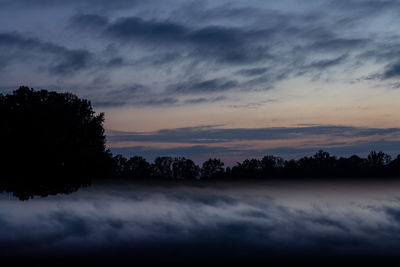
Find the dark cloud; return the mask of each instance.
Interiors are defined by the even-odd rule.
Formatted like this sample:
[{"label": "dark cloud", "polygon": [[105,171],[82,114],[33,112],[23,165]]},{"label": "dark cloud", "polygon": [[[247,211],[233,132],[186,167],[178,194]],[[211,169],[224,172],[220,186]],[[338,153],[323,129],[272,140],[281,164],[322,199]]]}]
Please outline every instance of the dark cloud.
[{"label": "dark cloud", "polygon": [[212,80],[199,81],[193,80],[182,83],[175,84],[168,86],[168,91],[181,94],[201,94],[218,93],[236,88],[239,84],[236,80],[216,79],[210,79]]},{"label": "dark cloud", "polygon": [[35,38],[25,37],[15,32],[9,33],[0,33],[0,46],[1,48],[0,57],[4,58],[8,58],[8,64],[19,62],[26,63],[34,58],[43,59],[47,62],[47,67],[50,72],[55,74],[64,75],[71,74],[89,67],[92,59],[92,54],[86,50],[71,50],[56,44],[48,42],[44,42]]},{"label": "dark cloud", "polygon": [[398,78],[400,75],[400,62],[393,64],[386,67],[386,69],[383,74],[383,78],[387,79],[392,78]]},{"label": "dark cloud", "polygon": [[389,217],[391,219],[396,222],[396,223],[400,225],[400,209],[392,207],[387,207],[385,211],[386,213]]},{"label": "dark cloud", "polygon": [[250,68],[248,69],[243,69],[237,72],[238,74],[246,76],[257,76],[265,73],[268,69],[269,68]]},{"label": "dark cloud", "polygon": [[197,98],[189,99],[184,101],[185,104],[198,104],[209,103],[213,103],[225,100],[227,98],[223,96],[218,96],[220,97],[208,98],[203,97],[201,98]]},{"label": "dark cloud", "polygon": [[120,99],[129,98],[127,99],[134,97],[139,93],[142,93],[149,90],[150,89],[141,84],[133,84],[133,85],[126,87],[122,89],[109,91],[107,94],[108,97]]},{"label": "dark cloud", "polygon": [[[334,33],[334,30],[322,25],[310,29],[306,23],[302,29],[296,20],[287,20],[287,16],[282,16],[272,25],[263,25],[265,28],[244,28],[229,26],[221,26],[211,25],[198,27],[185,25],[176,21],[170,20],[144,19],[140,17],[126,17],[117,19],[105,25],[106,18],[91,18],[90,23],[96,19],[96,27],[104,27],[104,34],[111,41],[119,41],[120,45],[127,46],[138,44],[150,49],[165,50],[166,53],[148,57],[145,61],[149,61],[155,64],[171,63],[178,60],[187,59],[196,62],[205,60],[231,64],[247,65],[263,61],[267,63],[264,67],[250,68],[243,69],[236,73],[246,76],[256,76],[264,74],[271,69],[268,78],[270,84],[294,75],[303,75],[308,73],[321,72],[330,67],[343,64],[348,57],[348,53],[361,50],[369,46],[372,40],[359,38],[343,38]],[[235,80],[229,79],[225,84],[221,78],[203,81],[191,81],[175,85],[175,91],[191,93],[213,88],[222,90],[239,86]],[[322,53],[328,52],[338,56],[331,59],[315,59],[309,63],[315,52]],[[284,51],[293,55],[290,59],[284,54],[270,54],[271,48],[275,48],[280,42]],[[293,46],[287,44],[288,39],[293,39]],[[82,27],[86,26],[86,20],[81,20]],[[306,43],[299,46],[295,44],[299,41]],[[301,18],[303,25],[305,19]]]},{"label": "dark cloud", "polygon": [[177,106],[194,105],[208,103],[213,103],[223,101],[227,98],[223,96],[209,97],[204,97],[184,99],[180,99],[172,96],[175,95],[170,93],[171,97],[165,96],[165,94],[160,94],[157,96],[151,93],[151,89],[143,85],[139,84],[133,84],[135,85],[128,86],[122,89],[118,89],[109,91],[103,96],[97,96],[93,103],[97,107],[118,107],[127,106],[138,107],[149,106],[156,107],[160,106],[164,107],[173,106]]},{"label": "dark cloud", "polygon": [[355,8],[361,13],[360,16],[368,14],[371,15],[384,12],[391,11],[400,12],[400,4],[398,1],[394,0],[352,0],[348,1],[344,0],[328,0],[328,6],[334,9],[338,9],[343,12],[351,12]]},{"label": "dark cloud", "polygon": [[132,141],[155,142],[188,143],[220,143],[236,141],[251,140],[269,140],[290,139],[303,137],[318,136],[324,135],[333,137],[369,137],[387,135],[400,135],[400,129],[396,128],[383,129],[350,127],[342,126],[320,126],[284,128],[280,127],[264,128],[248,128],[224,129],[205,126],[207,127],[191,127],[172,129],[164,129],[153,133],[125,132],[111,131],[108,136],[108,140],[113,142],[118,141]]},{"label": "dark cloud", "polygon": [[177,103],[178,101],[177,99],[169,97],[165,97],[165,98],[152,99],[137,103],[139,104],[148,105],[153,105],[157,106],[164,105],[169,105]]},{"label": "dark cloud", "polygon": [[199,28],[189,27],[173,21],[145,20],[139,17],[130,17],[120,18],[105,26],[106,19],[99,16],[89,15],[84,16],[76,16],[71,19],[73,26],[78,29],[87,28],[89,25],[94,28],[104,27],[105,34],[114,40],[121,40],[122,43],[131,42],[138,42],[150,47],[158,47],[173,46],[176,50],[185,49],[189,49],[191,57],[202,57],[213,58],[223,62],[236,63],[249,63],[270,57],[266,43],[260,46],[252,47],[251,42],[264,40],[265,41],[269,32],[268,31],[248,30],[243,30],[239,28],[216,26],[207,26]]},{"label": "dark cloud", "polygon": [[114,38],[117,38],[125,41],[130,40],[136,40],[141,39],[164,43],[167,42],[182,42],[188,32],[187,28],[181,25],[170,22],[143,21],[143,19],[136,17],[130,17],[126,18],[121,18],[112,23],[107,27],[106,32],[108,34]]},{"label": "dark cloud", "polygon": [[[69,16],[66,27],[76,31],[66,31],[65,36],[76,40],[77,45],[82,41],[82,49],[69,49],[60,45],[51,44],[63,48],[56,59],[44,61],[39,59],[31,60],[32,67],[38,65],[50,69],[53,74],[64,75],[91,67],[112,72],[118,68],[128,69],[145,66],[151,69],[158,68],[173,72],[180,71],[186,72],[192,77],[207,77],[204,81],[198,78],[181,82],[168,80],[169,88],[175,85],[176,94],[187,94],[201,92],[224,91],[240,87],[243,91],[258,90],[262,87],[270,88],[279,81],[301,75],[309,75],[316,80],[321,73],[333,66],[343,66],[356,58],[361,54],[367,55],[366,51],[382,51],[368,54],[368,58],[382,58],[380,54],[392,51],[387,42],[385,52],[380,49],[384,44],[378,44],[372,37],[366,38],[359,34],[350,35],[342,34],[344,27],[357,27],[346,21],[354,17],[326,14],[324,8],[334,4],[329,1],[323,1],[316,6],[317,11],[305,8],[304,12],[274,10],[268,5],[252,5],[244,6],[237,3],[220,3],[216,4],[198,3],[183,4],[175,1],[166,10],[160,1],[155,7],[153,2],[119,0],[112,3],[105,1],[73,1],[68,3],[42,0],[34,4],[24,0],[13,2],[30,7],[39,6],[65,9],[65,16]],[[214,64],[223,64],[229,75],[224,74],[223,78],[210,78],[212,70],[221,67]],[[128,17],[121,17],[103,10],[127,9],[136,7]],[[3,67],[18,58],[18,52],[13,54],[8,51],[1,58]],[[124,105],[126,101],[108,100],[103,99],[96,101],[104,105],[113,106]],[[110,45],[114,47],[113,53],[105,55],[93,52]],[[348,10],[354,3],[345,3],[341,1],[334,5],[336,9]],[[239,82],[234,78],[235,73],[253,80],[246,82]],[[47,43],[37,38],[24,38],[34,40],[42,45]],[[380,9],[363,2],[360,6]],[[395,5],[389,1],[381,6]],[[5,5],[11,5],[13,1],[5,1]],[[161,15],[160,10],[164,10],[166,15]],[[54,52],[45,52],[54,56]],[[392,75],[388,69],[387,75]],[[168,66],[175,66],[174,70]],[[140,100],[144,104],[147,100]]]},{"label": "dark cloud", "polygon": [[108,19],[102,16],[95,14],[81,14],[71,17],[70,19],[68,27],[71,28],[82,30],[92,30],[101,29],[105,27],[108,23]]},{"label": "dark cloud", "polygon": [[92,57],[91,53],[85,50],[71,50],[65,49],[61,54],[62,59],[58,62],[54,64],[50,64],[50,71],[55,74],[62,75],[66,75],[74,73],[84,69],[90,66],[90,61]]},{"label": "dark cloud", "polygon": [[[102,0],[84,0],[86,1],[76,0],[65,1],[61,0],[39,0],[35,1],[25,0],[1,0],[0,5],[4,8],[38,8],[42,9],[53,8],[68,8],[85,9],[89,11],[95,10],[104,12],[112,10],[116,10],[123,9],[136,6],[144,2],[140,0],[116,0],[112,1]],[[150,0],[148,2],[154,2]]]},{"label": "dark cloud", "polygon": [[[244,104],[235,104],[229,105],[227,106],[233,108],[246,109],[256,109],[261,106],[267,103],[269,103],[277,101],[276,99],[266,99],[268,100],[263,100],[255,102],[251,102]],[[267,90],[271,88],[269,88],[264,89]]]},{"label": "dark cloud", "polygon": [[310,47],[312,49],[324,51],[347,51],[364,47],[371,41],[367,39],[351,39],[337,38],[333,38],[331,39],[327,39],[319,40],[312,44]]},{"label": "dark cloud", "polygon": [[225,47],[228,45],[241,45],[243,41],[240,37],[242,33],[238,29],[213,26],[206,27],[198,29],[189,28],[178,23],[166,21],[150,21],[137,17],[128,17],[118,19],[106,28],[106,33],[113,37],[125,40],[146,40],[158,42],[160,41],[164,44],[172,43],[177,44],[191,44],[209,47]]},{"label": "dark cloud", "polygon": [[[185,24],[177,20],[146,19],[139,17],[125,17],[116,19],[106,25],[107,19],[98,16],[80,20],[75,17],[77,27],[85,28],[88,23],[104,28],[104,37],[113,42],[118,41],[124,47],[138,45],[154,51],[165,51],[152,56],[147,56],[145,60],[154,65],[177,62],[184,60],[195,61],[195,65],[201,62],[214,62],[232,65],[249,65],[249,68],[245,68],[236,73],[247,77],[263,75],[268,70],[268,81],[270,85],[292,76],[312,74],[314,79],[318,78],[316,72],[321,73],[327,68],[345,64],[351,53],[362,53],[364,49],[370,48],[372,43],[370,39],[364,38],[344,38],[335,32],[342,27],[340,24],[337,30],[332,24],[328,25],[321,23],[316,26],[310,23],[314,20],[324,20],[318,16],[291,16],[281,14],[273,17],[269,24],[262,24],[258,27],[253,26],[241,27],[212,25],[196,26],[192,24]],[[215,84],[219,79],[204,81],[205,85],[214,82],[206,88],[223,88],[236,86],[239,84]],[[176,89],[182,91],[192,86],[195,92],[197,87],[202,88],[202,81],[190,81],[191,85],[183,84],[184,88],[178,84]],[[329,53],[334,58],[330,59],[323,59],[313,58],[316,53]],[[252,11],[257,17],[262,15],[253,8],[246,9],[242,12],[247,15]],[[265,79],[252,81],[252,87],[265,83]],[[251,67],[251,65],[260,61],[266,63],[264,67]],[[232,7],[235,11],[227,13],[242,16],[240,10]],[[278,53],[271,53],[271,49],[276,51],[278,45],[283,49]],[[212,13],[213,9],[207,9],[207,13]],[[217,6],[214,10],[219,10],[225,15]],[[292,57],[287,57],[288,53]]]},{"label": "dark cloud", "polygon": [[165,64],[172,64],[181,61],[183,57],[179,52],[166,52],[164,53],[156,54],[142,58],[139,62],[147,63],[151,65],[152,66],[156,65],[157,66],[161,66]]},{"label": "dark cloud", "polygon": [[106,63],[107,68],[108,67],[120,67],[125,65],[125,60],[121,57],[115,57],[111,59]]},{"label": "dark cloud", "polygon": [[[140,98],[136,98],[132,100],[126,99],[121,99],[101,101],[95,101],[94,100],[93,105],[97,107],[114,107],[131,106],[140,107],[147,106],[160,107],[165,106],[178,105],[179,104],[179,100],[175,98],[169,97],[164,97],[162,98],[155,98],[145,99],[141,100]],[[128,97],[128,94],[127,96],[124,97]]]},{"label": "dark cloud", "polygon": [[338,65],[342,63],[347,57],[347,55],[342,55],[337,58],[325,60],[315,61],[309,64],[306,68],[317,69],[324,69]]},{"label": "dark cloud", "polygon": [[217,26],[208,26],[200,28],[191,28],[172,21],[168,21],[144,20],[139,17],[127,17],[125,18],[120,18],[109,24],[105,31],[106,35],[120,40],[123,42],[136,41],[141,42],[151,47],[158,46],[172,46],[177,50],[186,48],[190,48],[190,55],[218,59],[219,61],[233,63],[249,63],[272,57],[268,52],[268,48],[266,44],[261,46],[253,47],[248,44],[266,39],[268,32],[258,31],[246,31],[238,28]]}]

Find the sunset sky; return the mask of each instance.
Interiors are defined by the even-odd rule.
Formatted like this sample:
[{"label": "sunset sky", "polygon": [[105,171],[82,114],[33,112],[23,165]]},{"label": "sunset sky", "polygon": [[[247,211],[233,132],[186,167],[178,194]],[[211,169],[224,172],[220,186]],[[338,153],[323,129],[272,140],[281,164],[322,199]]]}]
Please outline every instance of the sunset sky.
[{"label": "sunset sky", "polygon": [[186,156],[198,162],[211,157],[219,157],[229,164],[248,157],[261,157],[267,154],[275,154],[289,159],[312,154],[321,148],[337,155],[366,154],[372,150],[382,150],[394,156],[400,152],[400,0],[313,0],[249,1],[215,0],[209,1],[157,0],[68,0],[0,0],[0,92],[7,93],[23,85],[34,88],[70,92],[91,100],[96,112],[104,112],[108,146],[113,153],[121,153],[126,156],[141,155],[151,160],[158,156]]}]

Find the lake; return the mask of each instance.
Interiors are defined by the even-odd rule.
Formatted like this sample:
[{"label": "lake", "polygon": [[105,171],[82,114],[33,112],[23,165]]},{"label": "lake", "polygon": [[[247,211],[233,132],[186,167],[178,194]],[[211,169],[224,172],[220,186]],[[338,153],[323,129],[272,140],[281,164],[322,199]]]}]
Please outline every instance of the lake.
[{"label": "lake", "polygon": [[145,261],[205,262],[212,261],[297,261],[326,261],[330,262],[345,261],[391,261],[400,259],[400,182],[393,180],[371,181],[350,180],[346,181],[323,180],[313,181],[185,182],[149,182],[101,181],[68,195],[60,195],[21,201],[7,193],[0,194],[0,255],[3,260],[16,261],[29,261],[40,260],[68,262],[83,261]]}]

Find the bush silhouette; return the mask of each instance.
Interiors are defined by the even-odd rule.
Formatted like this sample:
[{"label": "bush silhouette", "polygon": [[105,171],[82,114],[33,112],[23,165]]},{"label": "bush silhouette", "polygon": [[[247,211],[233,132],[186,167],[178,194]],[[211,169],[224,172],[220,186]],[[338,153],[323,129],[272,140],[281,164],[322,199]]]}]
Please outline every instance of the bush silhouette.
[{"label": "bush silhouette", "polygon": [[69,93],[50,92],[46,90],[35,91],[26,87],[21,87],[10,95],[0,95],[0,137],[3,144],[0,159],[2,176],[1,185],[3,190],[10,191],[22,199],[26,199],[36,195],[45,195],[59,193],[67,193],[90,183],[90,178],[108,174],[108,167],[111,163],[109,152],[105,150],[105,138],[103,126],[104,114],[95,115],[90,102]]}]

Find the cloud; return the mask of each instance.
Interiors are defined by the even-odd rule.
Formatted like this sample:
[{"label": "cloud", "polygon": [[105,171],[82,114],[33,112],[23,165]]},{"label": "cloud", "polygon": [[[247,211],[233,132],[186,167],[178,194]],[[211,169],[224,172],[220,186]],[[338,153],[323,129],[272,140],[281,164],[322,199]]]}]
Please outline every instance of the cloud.
[{"label": "cloud", "polygon": [[269,103],[277,101],[276,99],[266,99],[268,100],[263,100],[255,102],[251,102],[244,104],[235,104],[229,105],[227,106],[233,108],[246,109],[256,109],[261,106],[267,103]]},{"label": "cloud", "polygon": [[396,128],[381,129],[375,128],[363,128],[344,126],[322,126],[300,127],[282,127],[260,128],[242,128],[226,129],[206,126],[204,127],[189,127],[173,129],[164,129],[151,133],[110,131],[108,135],[108,140],[112,142],[119,141],[134,141],[157,142],[192,143],[220,143],[247,140],[245,141],[264,140],[272,140],[287,139],[325,135],[335,137],[366,137],[388,135],[400,135],[400,129]]},{"label": "cloud", "polygon": [[[151,89],[141,84],[132,84],[134,85],[123,87],[125,88],[112,90],[103,95],[97,95],[92,104],[97,107],[125,107],[123,106],[142,107],[146,106],[153,107],[158,107],[160,106],[165,107],[174,106],[197,105],[208,103],[214,103],[226,100],[226,96],[204,97],[182,99],[178,98],[179,92],[170,92],[167,94],[156,94],[152,93]],[[181,94],[185,95],[190,93],[179,93]],[[210,90],[208,87],[205,91]]]},{"label": "cloud", "polygon": [[347,57],[347,55],[343,55],[336,58],[332,59],[315,61],[309,64],[306,68],[315,69],[324,69],[338,65],[342,63]]},{"label": "cloud", "polygon": [[182,42],[189,30],[185,27],[176,23],[168,22],[145,21],[138,17],[128,17],[126,18],[121,18],[110,24],[106,29],[106,33],[115,38],[118,38],[124,40],[133,40],[142,38],[154,41],[162,41],[162,43],[169,42]]},{"label": "cloud", "polygon": [[89,67],[89,63],[91,59],[91,53],[85,50],[76,50],[72,51],[66,49],[62,54],[62,60],[55,64],[50,66],[50,71],[55,74],[62,75],[66,75],[74,73],[87,68]]},{"label": "cloud", "polygon": [[364,47],[371,41],[367,39],[356,39],[334,38],[327,38],[329,39],[325,39],[319,40],[313,43],[309,48],[310,49],[318,51],[341,51],[339,52],[347,51]]},{"label": "cloud", "polygon": [[212,80],[199,81],[193,80],[182,83],[177,84],[169,85],[167,90],[175,93],[184,94],[199,94],[218,93],[236,88],[239,84],[238,82],[233,80],[219,79],[210,79]]},{"label": "cloud", "polygon": [[387,216],[397,224],[400,225],[400,209],[393,207],[387,207],[385,210]]},{"label": "cloud", "polygon": [[[180,1],[132,1],[124,0],[52,1],[4,0],[0,2],[3,20],[0,37],[0,67],[2,71],[2,87],[16,88],[19,82],[35,86],[71,90],[92,100],[96,107],[170,107],[196,105],[212,105],[224,108],[256,108],[270,99],[278,99],[284,103],[290,103],[295,91],[302,99],[306,95],[311,99],[322,99],[325,95],[324,88],[344,88],[349,80],[367,83],[367,90],[382,90],[382,86],[372,89],[378,83],[389,83],[383,79],[394,79],[398,77],[398,59],[400,54],[399,37],[394,26],[398,20],[399,3],[393,0],[375,1],[338,1],[322,0],[315,4],[304,3],[301,8],[292,0],[277,3],[258,1],[192,1],[188,3]],[[362,92],[361,86],[354,86],[354,92],[344,105],[350,106]],[[139,84],[144,87],[137,91],[127,89],[130,84]],[[313,84],[321,78],[328,83],[335,83],[335,87],[327,85]],[[91,82],[100,76],[108,76],[108,82]],[[376,78],[367,81],[358,79],[357,75]],[[311,93],[315,85],[322,89],[316,94]],[[246,93],[245,100],[239,98]],[[257,99],[262,92],[264,98]]]},{"label": "cloud", "polygon": [[238,74],[246,76],[257,76],[265,73],[268,69],[269,68],[250,68],[248,69],[243,69],[237,72]]},{"label": "cloud", "polygon": [[203,98],[198,98],[188,99],[183,102],[186,104],[198,104],[209,103],[213,103],[225,100],[227,98],[223,96],[219,96],[217,97],[209,98],[201,97]]},{"label": "cloud", "polygon": [[142,93],[143,91],[147,91],[150,89],[145,86],[141,84],[134,84],[121,89],[113,90],[108,92],[107,95],[108,96],[114,98],[126,98],[135,97],[138,93]]},{"label": "cloud", "polygon": [[[232,67],[236,65],[245,66],[251,66],[235,72],[241,75],[249,77],[262,75],[269,71],[268,78],[270,84],[292,76],[311,74],[316,78],[315,71],[320,73],[328,68],[346,63],[350,53],[360,52],[371,45],[371,40],[364,38],[345,38],[335,34],[334,30],[322,25],[310,29],[304,17],[296,17],[289,20],[287,16],[277,16],[273,25],[264,25],[260,28],[209,25],[197,27],[192,25],[186,25],[174,20],[146,19],[134,16],[118,18],[105,25],[106,18],[93,17],[91,15],[88,23],[104,28],[103,37],[110,41],[119,43],[123,50],[137,44],[146,50],[158,51],[157,55],[149,56],[142,62],[150,62],[155,65],[185,60],[191,61],[196,65],[200,62],[209,64],[213,63],[226,64]],[[224,83],[222,78],[215,78],[202,81],[190,81],[180,84],[175,84],[175,91],[188,92],[196,92],[206,88],[227,89],[238,87],[239,83],[231,78]],[[329,53],[333,55],[333,59],[313,59],[316,53]],[[75,25],[80,28],[85,28],[87,24],[86,19],[81,20]],[[259,62],[264,62],[264,67],[250,67]],[[280,51],[276,53],[278,43],[282,43]],[[288,45],[288,40],[293,40],[293,45]],[[258,83],[265,84],[265,78]],[[253,80],[253,88],[258,80]],[[295,24],[301,22],[300,26]],[[288,53],[292,57],[287,57]]]},{"label": "cloud", "polygon": [[93,102],[93,105],[97,107],[114,107],[131,106],[140,107],[147,106],[160,107],[165,106],[178,105],[179,101],[178,99],[169,97],[165,97],[161,98],[153,98],[141,100],[142,99],[134,99],[133,101],[125,100],[115,100],[97,101]]},{"label": "cloud", "polygon": [[70,18],[68,28],[78,29],[82,30],[92,30],[101,29],[105,27],[108,23],[108,19],[105,17],[95,14],[79,14]]},{"label": "cloud", "polygon": [[7,65],[9,64],[18,62],[25,63],[33,58],[44,59],[47,63],[48,72],[59,75],[65,75],[74,73],[89,67],[92,59],[92,55],[89,51],[81,49],[77,50],[72,50],[56,44],[48,42],[44,42],[35,38],[25,37],[16,32],[8,32],[4,33],[0,33],[0,46],[2,49],[0,53],[0,58],[6,58]]},{"label": "cloud", "polygon": [[[194,9],[193,3],[185,4],[174,2],[166,5],[159,2],[131,1],[118,0],[112,3],[105,1],[78,1],[66,2],[40,0],[43,6],[57,9],[67,18],[65,26],[57,25],[53,27],[73,29],[62,33],[62,37],[81,49],[70,49],[63,45],[51,44],[62,48],[56,57],[54,52],[46,52],[38,59],[40,53],[30,52],[30,64],[37,69],[49,69],[51,74],[61,75],[76,74],[80,71],[90,69],[90,75],[99,75],[99,71],[108,71],[112,78],[109,84],[116,88],[121,87],[118,77],[125,71],[140,71],[152,74],[156,68],[160,75],[154,79],[160,91],[163,83],[167,94],[175,90],[175,95],[166,97],[176,98],[183,105],[186,100],[179,95],[227,91],[237,89],[248,91],[270,88],[282,80],[300,76],[309,76],[316,81],[328,69],[354,63],[355,58],[366,51],[381,51],[384,44],[380,44],[371,37],[357,33],[350,35],[341,23],[340,13],[326,14],[324,8],[333,3],[324,0],[316,6],[318,12],[307,7],[303,10],[286,10],[283,5],[276,9],[267,4],[250,4],[243,6],[239,2],[197,3]],[[1,57],[3,68],[13,62],[23,62],[27,57],[19,57],[20,51],[13,53],[7,52]],[[129,103],[123,99],[95,99],[99,106],[123,106]],[[163,95],[148,95],[148,98],[140,100],[138,105],[160,101],[167,96]],[[124,8],[131,11],[131,16],[122,17],[113,11]],[[26,1],[14,1],[20,5],[26,5],[31,8],[40,5]],[[48,44],[37,37],[27,38],[19,34],[22,38],[34,40],[41,45]],[[347,10],[346,3],[339,2],[334,9]],[[380,58],[378,54],[371,53],[362,60]],[[355,29],[358,24],[347,26],[350,31]],[[140,80],[138,82],[150,87],[150,83]],[[32,32],[33,36],[44,36],[38,32]],[[107,53],[108,47],[113,47],[113,52]],[[328,78],[335,81],[336,74]],[[392,51],[386,42],[387,52]],[[6,6],[10,6],[12,2],[8,0]],[[183,79],[181,73],[188,73]],[[174,79],[167,79],[171,74]],[[203,103],[211,103],[204,99]],[[177,104],[170,101],[171,106]],[[49,39],[54,39],[49,33]],[[71,84],[64,80],[64,84]],[[198,77],[194,79],[186,77]]]},{"label": "cloud", "polygon": [[383,74],[383,78],[388,79],[392,78],[396,78],[400,76],[400,62],[397,63],[393,64],[392,64],[386,67],[386,68]]},{"label": "cloud", "polygon": [[172,21],[167,21],[145,20],[139,17],[127,17],[120,18],[108,25],[105,30],[105,34],[126,44],[126,42],[141,42],[147,46],[154,47],[173,47],[178,50],[185,49],[189,49],[189,55],[193,57],[206,57],[210,59],[216,59],[219,61],[233,64],[238,63],[247,63],[259,61],[265,58],[271,58],[266,45],[259,46],[252,48],[249,44],[258,40],[265,40],[266,36],[269,32],[257,31],[246,31],[238,28],[219,26],[208,26],[200,28],[191,28]]},{"label": "cloud", "polygon": [[[352,0],[348,3],[323,1],[317,6],[322,11],[321,15],[310,12],[303,13],[275,12],[268,8],[246,7],[239,7],[235,5],[211,5],[197,4],[196,10],[186,5],[177,5],[168,19],[163,18],[139,16],[121,17],[110,20],[100,15],[91,14],[74,16],[71,20],[77,29],[98,32],[101,27],[103,31],[103,38],[111,42],[116,42],[122,50],[138,45],[154,54],[144,57],[142,62],[147,62],[154,66],[169,63],[188,61],[193,63],[192,68],[199,64],[224,64],[229,67],[242,66],[242,70],[232,72],[247,77],[269,74],[263,79],[255,79],[246,90],[263,85],[267,79],[270,87],[277,82],[297,76],[311,75],[313,80],[319,79],[321,74],[329,68],[336,66],[354,65],[354,60],[383,59],[383,53],[393,53],[394,46],[377,42],[373,38],[355,34],[351,35],[341,34],[343,27],[356,28],[364,22],[359,21],[362,16],[353,16],[347,20],[333,15],[322,15],[325,7],[331,7],[342,12],[348,12],[350,7],[355,5]],[[364,12],[380,12],[398,6],[395,2],[387,1],[379,4],[367,1],[359,4]],[[227,23],[233,19],[244,21],[250,17],[259,23],[251,24]],[[388,77],[394,74],[389,68],[383,76]],[[208,78],[203,82],[209,82],[219,79]],[[251,66],[262,62],[262,67]],[[226,80],[235,81],[230,76]],[[326,55],[331,55],[327,60]],[[363,65],[358,61],[358,66]],[[330,81],[335,77],[329,77]]]},{"label": "cloud", "polygon": [[394,0],[384,0],[380,1],[374,0],[361,1],[357,0],[352,0],[348,1],[344,0],[331,0],[326,2],[330,8],[337,9],[343,12],[352,12],[352,8],[356,8],[362,13],[358,16],[362,17],[367,14],[372,15],[379,13],[384,14],[389,11],[400,12],[400,5],[398,1]]},{"label": "cloud", "polygon": [[[84,9],[90,11],[96,10],[104,12],[112,10],[117,10],[129,8],[139,5],[144,1],[138,0],[116,0],[112,1],[102,0],[84,0],[86,1],[74,0],[67,1],[59,0],[38,0],[34,1],[26,0],[1,0],[0,5],[4,8],[41,8],[39,9],[70,8]],[[148,2],[154,2],[150,0]]]}]

